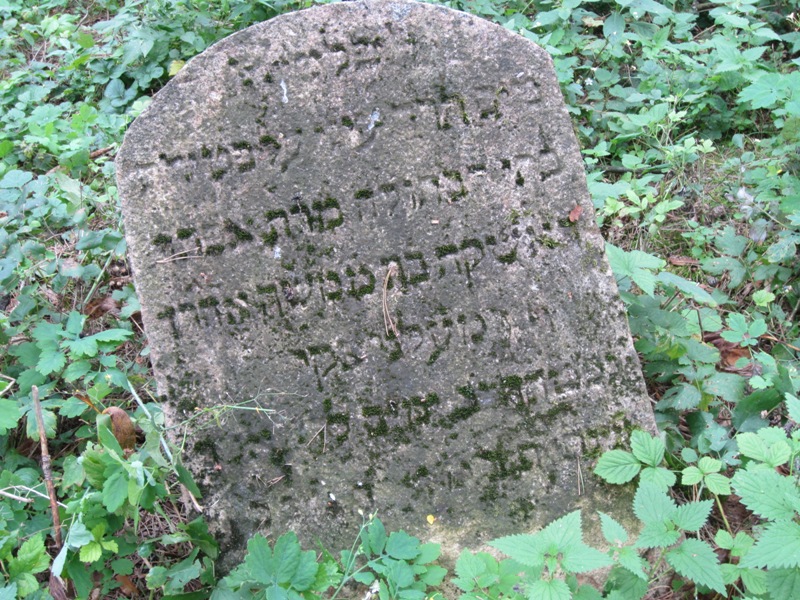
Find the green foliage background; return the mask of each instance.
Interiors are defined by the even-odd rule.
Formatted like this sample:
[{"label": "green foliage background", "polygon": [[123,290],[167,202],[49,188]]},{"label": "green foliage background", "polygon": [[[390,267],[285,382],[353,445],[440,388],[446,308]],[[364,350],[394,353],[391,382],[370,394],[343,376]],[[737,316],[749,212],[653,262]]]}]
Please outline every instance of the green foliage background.
[{"label": "green foliage background", "polygon": [[[721,597],[800,598],[800,498],[796,476],[800,332],[796,320],[800,298],[797,246],[800,240],[800,9],[796,0],[718,0],[711,2],[636,0],[455,0],[444,4],[494,21],[541,45],[550,53],[583,149],[590,189],[662,431],[661,439],[635,434],[630,451],[617,448],[600,459],[596,474],[612,483],[638,482],[633,510],[644,526],[636,541],[609,516],[599,515],[611,550],[603,554],[580,541],[581,514],[571,513],[535,535],[495,541],[495,547],[511,558],[501,561],[487,554],[463,554],[451,583],[466,598],[641,598],[653,585],[673,585],[675,596],[714,591]],[[186,61],[226,35],[286,11],[309,7],[311,2],[222,1],[0,0],[0,391],[0,573],[0,599],[48,597],[48,574],[58,575],[77,597],[121,595],[129,585],[155,597],[271,597],[362,595],[370,585],[381,598],[430,597],[444,576],[429,545],[380,531],[379,521],[368,517],[351,550],[312,557],[290,537],[253,541],[248,561],[223,581],[214,574],[216,547],[201,519],[189,521],[178,507],[181,493],[200,495],[165,436],[163,417],[151,394],[146,345],[137,321],[138,301],[124,270],[125,245],[117,203],[113,158],[127,126]],[[51,514],[38,457],[32,391],[40,393],[65,536],[61,550],[53,545]],[[127,409],[145,436],[134,453],[120,448],[106,418],[96,418],[90,404],[99,411],[113,405]],[[577,584],[576,574],[612,564],[611,574],[599,589]],[[638,550],[660,548],[658,558],[647,564]]]}]

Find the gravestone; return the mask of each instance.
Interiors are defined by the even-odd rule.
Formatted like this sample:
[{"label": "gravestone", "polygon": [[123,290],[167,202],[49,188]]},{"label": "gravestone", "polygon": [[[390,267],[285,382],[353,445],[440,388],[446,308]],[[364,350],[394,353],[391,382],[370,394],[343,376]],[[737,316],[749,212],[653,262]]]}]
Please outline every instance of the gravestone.
[{"label": "gravestone", "polygon": [[235,406],[205,428],[188,423],[185,455],[205,493],[204,503],[231,565],[255,530],[274,535],[293,529],[309,547],[317,538],[329,547],[349,547],[364,514],[377,510],[388,527],[442,542],[450,555],[500,535],[533,530],[577,507],[613,510],[613,496],[591,476],[590,467],[605,447],[626,442],[630,428],[654,426],[623,310],[594,220],[579,150],[549,56],[536,45],[496,25],[449,9],[403,1],[340,3],[285,15],[228,37],[188,63],[131,126],[116,162],[130,254],[159,390],[174,425],[212,407]]}]

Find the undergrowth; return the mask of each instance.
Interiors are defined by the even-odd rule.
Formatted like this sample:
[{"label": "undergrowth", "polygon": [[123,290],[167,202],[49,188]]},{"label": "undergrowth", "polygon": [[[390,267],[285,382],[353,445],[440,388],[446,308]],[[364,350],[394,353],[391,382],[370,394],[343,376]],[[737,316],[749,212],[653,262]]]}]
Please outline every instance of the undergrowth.
[{"label": "undergrowth", "polygon": [[[140,327],[139,306],[126,265],[112,159],[128,124],[187,60],[231,32],[311,2],[246,2],[6,0],[0,3],[0,341],[5,349],[0,358],[0,599],[61,597],[268,598],[346,597],[417,598],[459,595],[463,598],[755,598],[781,600],[800,596],[800,492],[797,485],[800,409],[798,398],[800,193],[800,14],[796,0],[721,0],[698,4],[687,0],[541,1],[457,0],[445,4],[495,21],[546,48],[552,59],[585,155],[589,186],[656,411],[660,436],[634,432],[630,451],[616,449],[601,456],[595,474],[611,483],[635,485],[633,508],[640,530],[628,531],[610,515],[567,514],[538,532],[501,538],[489,544],[500,554],[464,552],[450,574],[435,563],[440,549],[401,532],[387,533],[375,515],[366,516],[351,548],[342,552],[302,550],[294,534],[250,540],[246,561],[223,579],[214,570],[217,548],[203,520],[190,515],[198,490],[165,437],[163,415],[151,395],[148,349]],[[607,548],[586,546],[580,533],[586,517],[599,519]],[[42,468],[47,457],[55,485],[51,503]],[[60,516],[63,539],[55,539],[53,504]],[[37,424],[34,395],[41,398],[41,425]],[[45,453],[39,443],[40,430],[49,442]]]}]

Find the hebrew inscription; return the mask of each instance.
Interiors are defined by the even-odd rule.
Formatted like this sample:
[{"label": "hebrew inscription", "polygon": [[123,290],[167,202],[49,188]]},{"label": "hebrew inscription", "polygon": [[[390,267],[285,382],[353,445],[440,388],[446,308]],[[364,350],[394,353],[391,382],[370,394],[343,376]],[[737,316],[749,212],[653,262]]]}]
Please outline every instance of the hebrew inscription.
[{"label": "hebrew inscription", "polygon": [[[220,426],[191,434],[189,456],[232,562],[254,531],[277,534],[291,528],[309,542],[317,538],[332,546],[348,543],[360,522],[359,512],[379,511],[386,523],[457,547],[540,526],[578,505],[608,506],[592,482],[575,476],[589,471],[593,458],[633,427],[653,425],[622,308],[593,219],[577,145],[549,58],[541,49],[504,29],[450,9],[404,2],[344,2],[284,16],[231,36],[188,63],[132,126],[116,161],[129,247],[159,389],[175,424],[208,407],[237,406]],[[577,222],[568,217],[577,204],[584,209]]]}]

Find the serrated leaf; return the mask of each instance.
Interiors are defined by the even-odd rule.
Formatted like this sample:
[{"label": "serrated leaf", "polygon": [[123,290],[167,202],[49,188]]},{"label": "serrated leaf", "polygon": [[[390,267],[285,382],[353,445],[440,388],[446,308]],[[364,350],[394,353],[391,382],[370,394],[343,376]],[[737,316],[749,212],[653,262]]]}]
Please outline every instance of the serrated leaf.
[{"label": "serrated leaf", "polygon": [[88,358],[95,357],[98,352],[98,347],[96,341],[90,338],[79,338],[65,342],[65,346],[70,350],[70,353],[73,358]]},{"label": "serrated leaf", "polygon": [[695,485],[700,482],[703,478],[703,473],[698,467],[694,466],[690,466],[683,469],[682,474],[682,485],[687,486]]},{"label": "serrated leaf", "polygon": [[517,534],[499,538],[492,541],[487,545],[495,548],[508,556],[517,562],[527,566],[538,567],[544,565],[543,553],[536,537],[537,536],[526,534]]},{"label": "serrated leaf", "polygon": [[437,543],[426,543],[420,545],[418,549],[418,554],[414,561],[414,564],[419,565],[426,565],[438,559],[441,554],[441,545]]},{"label": "serrated leaf", "polygon": [[483,575],[486,571],[486,564],[480,557],[467,550],[463,550],[460,555],[456,563],[456,574],[458,578],[463,583],[457,584],[459,588],[466,592],[470,591],[475,588],[474,580]]},{"label": "serrated leaf", "polygon": [[594,470],[595,474],[612,484],[622,484],[631,481],[639,472],[642,466],[638,459],[631,453],[621,450],[611,450],[603,454],[598,461],[597,465]]},{"label": "serrated leaf", "polygon": [[[745,587],[750,594],[759,595],[764,595],[767,591],[767,573],[758,569],[740,569],[740,576]],[[779,598],[783,596],[775,596]]]},{"label": "serrated leaf", "polygon": [[666,263],[662,259],[638,250],[628,252],[607,243],[606,252],[614,274],[618,281],[628,277],[646,294],[652,297],[654,293],[655,285],[657,281],[656,277],[650,270],[663,268]]},{"label": "serrated leaf", "polygon": [[648,563],[640,556],[636,550],[630,547],[624,547],[619,549],[617,559],[620,565],[635,575],[635,576],[644,581],[648,581],[648,577],[644,570]]},{"label": "serrated leaf", "polygon": [[662,489],[651,483],[641,483],[635,495],[633,508],[635,514],[639,520],[646,524],[653,523],[660,523],[665,521],[671,519],[677,507],[675,503]]},{"label": "serrated leaf", "polygon": [[114,513],[117,510],[124,504],[128,497],[128,480],[121,467],[111,474],[105,481],[103,485],[102,496],[103,504],[110,513]]},{"label": "serrated leaf", "polygon": [[60,372],[66,364],[66,356],[63,352],[56,348],[52,349],[43,349],[40,355],[35,369],[41,374],[46,376],[52,373]]},{"label": "serrated leaf", "polygon": [[315,551],[306,551],[301,553],[301,557],[300,562],[292,578],[291,582],[292,588],[298,591],[304,591],[309,589],[314,583],[316,579],[319,566],[317,562]]},{"label": "serrated leaf", "polygon": [[698,531],[706,522],[712,508],[713,503],[712,499],[694,502],[688,502],[678,507],[674,512],[672,520],[681,530],[693,532]]},{"label": "serrated leaf", "polygon": [[369,549],[364,551],[369,554],[380,555],[384,550],[387,538],[385,527],[380,520],[376,518],[368,527],[366,533],[367,540],[369,545]]},{"label": "serrated leaf", "polygon": [[285,584],[291,581],[300,563],[301,557],[301,548],[297,537],[294,532],[287,532],[279,537],[274,546],[273,551],[273,575],[279,584]]},{"label": "serrated leaf", "polygon": [[693,449],[688,447],[681,448],[681,459],[687,463],[692,463],[698,461],[698,456],[697,452]]},{"label": "serrated leaf", "polygon": [[274,573],[274,568],[272,551],[266,539],[261,534],[256,534],[247,542],[247,554],[244,562],[254,580],[262,584],[268,584],[273,581]]},{"label": "serrated leaf", "polygon": [[780,599],[785,598],[800,598],[800,569],[795,568],[793,569],[771,569],[766,573],[768,589],[772,598]]},{"label": "serrated leaf", "polygon": [[705,477],[705,483],[708,490],[715,495],[730,495],[731,491],[729,478],[719,473],[711,473]]},{"label": "serrated leaf", "polygon": [[732,481],[734,489],[741,498],[741,502],[749,509],[766,519],[773,520],[789,520],[795,517],[795,507],[800,501],[800,495],[794,482],[772,470],[762,468],[754,470],[738,470],[734,476]]},{"label": "serrated leaf", "polygon": [[624,544],[628,539],[628,534],[624,527],[617,521],[610,516],[604,513],[597,511],[601,521],[601,528],[603,536],[608,543],[613,545],[620,544]]},{"label": "serrated leaf", "polygon": [[656,467],[662,462],[665,451],[665,446],[663,442],[660,438],[640,430],[636,430],[631,433],[630,443],[633,454],[639,461],[652,467]]},{"label": "serrated leaf", "polygon": [[613,565],[614,561],[606,554],[582,543],[575,544],[563,551],[562,567],[565,571],[573,573],[584,573],[609,566]]},{"label": "serrated leaf", "polygon": [[565,582],[556,578],[548,580],[540,579],[535,581],[528,589],[527,596],[528,600],[571,600],[572,596],[569,588]]},{"label": "serrated leaf", "polygon": [[663,521],[652,522],[645,525],[640,532],[635,544],[635,548],[665,548],[675,543],[680,538],[680,533],[668,519]]},{"label": "serrated leaf", "polygon": [[430,565],[423,574],[419,575],[419,579],[428,586],[435,587],[441,584],[447,574],[447,569],[437,565]]},{"label": "serrated leaf", "polygon": [[81,547],[79,554],[79,561],[86,563],[92,563],[99,559],[102,555],[102,548],[99,542],[93,541],[86,545]]},{"label": "serrated leaf", "polygon": [[681,545],[665,554],[666,561],[681,575],[701,585],[708,587],[721,594],[725,595],[725,587],[717,556],[712,548],[704,542],[696,539],[687,539]]},{"label": "serrated leaf", "polygon": [[710,457],[704,456],[699,460],[698,465],[699,469],[705,474],[716,473],[720,471],[723,465],[721,461]]},{"label": "serrated leaf", "polygon": [[783,464],[789,460],[791,456],[791,451],[787,443],[783,439],[772,443],[768,442],[764,437],[765,433],[769,429],[762,429],[758,433],[746,432],[737,435],[736,439],[740,452],[747,457],[763,462],[767,465],[774,468]]},{"label": "serrated leaf", "polygon": [[788,412],[790,418],[797,423],[800,423],[800,399],[789,393],[785,393],[785,401]]},{"label": "serrated leaf", "polygon": [[13,577],[22,573],[27,572],[34,574],[39,573],[47,569],[50,564],[50,558],[46,551],[42,535],[35,535],[23,543],[18,549],[16,557],[9,559],[9,574]]},{"label": "serrated leaf", "polygon": [[576,510],[552,522],[536,535],[548,546],[555,545],[559,552],[565,552],[572,547],[582,544],[582,534],[581,511]]},{"label": "serrated leaf", "polygon": [[774,523],[769,523],[764,530],[760,538],[739,564],[748,567],[775,569],[800,567],[800,525],[792,521],[782,521]]},{"label": "serrated leaf", "polygon": [[649,466],[642,469],[640,476],[640,481],[652,483],[664,491],[666,491],[676,483],[676,475],[668,469],[662,467],[654,468]]},{"label": "serrated leaf", "polygon": [[0,399],[0,435],[4,435],[11,429],[16,428],[17,424],[21,417],[21,412],[18,407],[18,403],[12,400]]},{"label": "serrated leaf", "polygon": [[420,542],[417,538],[411,536],[403,531],[397,531],[390,534],[386,544],[386,553],[393,558],[404,560],[409,560],[413,559],[418,555]]}]

